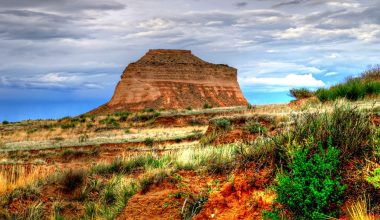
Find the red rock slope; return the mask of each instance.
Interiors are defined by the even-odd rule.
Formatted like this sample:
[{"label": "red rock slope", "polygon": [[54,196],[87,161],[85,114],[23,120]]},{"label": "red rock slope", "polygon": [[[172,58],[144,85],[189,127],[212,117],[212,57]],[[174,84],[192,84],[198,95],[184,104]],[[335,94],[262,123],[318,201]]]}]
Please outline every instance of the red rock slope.
[{"label": "red rock slope", "polygon": [[150,50],[141,58],[136,62],[129,64],[124,71],[120,81],[116,87],[113,97],[109,102],[90,112],[97,114],[110,113],[124,111],[134,111],[146,108],[163,109],[183,109],[188,107],[197,108],[201,108],[206,104],[216,107],[235,106],[242,106],[248,104],[241,91],[237,81],[237,69],[221,64],[216,65],[206,62],[195,56],[188,50]]}]

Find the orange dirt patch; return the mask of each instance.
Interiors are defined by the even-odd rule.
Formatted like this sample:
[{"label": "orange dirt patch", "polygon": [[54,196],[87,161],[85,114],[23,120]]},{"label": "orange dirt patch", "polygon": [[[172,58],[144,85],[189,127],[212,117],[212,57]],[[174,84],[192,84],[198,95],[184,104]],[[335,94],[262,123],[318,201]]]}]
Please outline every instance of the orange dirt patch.
[{"label": "orange dirt patch", "polygon": [[219,192],[212,193],[207,202],[202,210],[194,219],[198,220],[203,219],[261,219],[262,210],[268,209],[273,202],[275,195],[273,192],[266,192],[264,188],[266,184],[269,184],[270,180],[271,170],[267,168],[257,173],[253,173],[248,171],[236,174],[233,183],[226,183]]},{"label": "orange dirt patch", "polygon": [[[127,206],[117,219],[121,220],[125,219],[181,219],[181,209],[184,203],[186,196],[174,196],[179,194],[183,195],[188,194],[198,195],[207,185],[213,179],[210,177],[206,178],[202,178],[192,171],[181,171],[176,173],[182,177],[180,182],[175,178],[165,180],[162,184],[151,186],[147,193],[139,193],[133,196],[128,202]],[[221,181],[225,181],[222,177]],[[217,179],[217,176],[212,178]]]},{"label": "orange dirt patch", "polygon": [[258,136],[258,134],[251,134],[239,128],[235,129],[233,129],[229,131],[221,132],[213,142],[213,144],[217,145],[221,144],[225,144],[232,143],[243,140],[246,141],[251,141],[255,140]]}]

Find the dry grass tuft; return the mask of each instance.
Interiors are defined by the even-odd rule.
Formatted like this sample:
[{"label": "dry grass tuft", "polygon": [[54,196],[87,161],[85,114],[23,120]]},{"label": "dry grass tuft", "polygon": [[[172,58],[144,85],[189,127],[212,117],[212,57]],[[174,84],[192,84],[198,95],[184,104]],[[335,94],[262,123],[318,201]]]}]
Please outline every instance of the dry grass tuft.
[{"label": "dry grass tuft", "polygon": [[349,219],[354,220],[375,220],[375,217],[369,214],[368,211],[368,207],[367,202],[365,197],[361,197],[356,201],[351,204],[347,209],[347,211],[349,215]]},{"label": "dry grass tuft", "polygon": [[35,165],[0,165],[0,195],[10,191],[14,189],[30,185],[47,176],[53,172],[53,169],[39,166]]}]

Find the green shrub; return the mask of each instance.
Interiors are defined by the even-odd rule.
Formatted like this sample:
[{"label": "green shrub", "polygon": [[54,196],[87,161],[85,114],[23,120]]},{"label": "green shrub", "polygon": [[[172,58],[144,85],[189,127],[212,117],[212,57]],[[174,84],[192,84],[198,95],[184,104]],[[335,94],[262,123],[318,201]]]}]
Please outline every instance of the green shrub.
[{"label": "green shrub", "polygon": [[372,129],[368,114],[353,107],[345,105],[336,105],[330,114],[330,112],[307,112],[300,114],[294,115],[292,119],[294,122],[290,130],[274,137],[273,139],[279,151],[278,152],[282,158],[289,158],[293,153],[291,147],[293,143],[304,144],[311,138],[316,142],[321,142],[323,146],[327,146],[327,141],[331,136],[332,140],[332,144],[338,148],[341,152],[341,157],[347,159],[351,158],[353,155],[362,156],[372,151],[373,147],[371,142],[374,132]]},{"label": "green shrub", "polygon": [[155,112],[155,109],[151,108],[146,108],[141,111],[143,112],[148,112],[152,113]]},{"label": "green shrub", "polygon": [[4,120],[2,123],[4,125],[10,124],[9,123],[9,121]]},{"label": "green shrub", "polygon": [[218,119],[214,122],[216,126],[216,128],[224,130],[228,130],[230,128],[231,124],[230,120],[225,118],[221,119]]},{"label": "green shrub", "polygon": [[85,172],[82,170],[74,170],[70,169],[70,170],[64,172],[60,180],[60,184],[63,188],[65,191],[70,192],[72,191],[83,184],[85,180]]},{"label": "green shrub", "polygon": [[190,106],[186,108],[186,110],[191,111],[192,111],[192,106],[191,108]]},{"label": "green shrub", "polygon": [[256,121],[252,120],[248,121],[247,121],[244,127],[244,131],[245,130],[250,133],[252,134],[256,134],[257,133],[262,134],[266,133],[266,129],[263,125]]},{"label": "green shrub", "polygon": [[76,124],[74,123],[65,123],[67,124],[62,124],[61,127],[62,129],[66,129],[75,128],[76,126]]},{"label": "green shrub", "polygon": [[319,145],[319,152],[309,157],[310,148],[301,149],[294,154],[294,162],[289,165],[290,170],[289,173],[278,175],[278,185],[274,186],[277,195],[276,202],[282,204],[284,208],[293,214],[296,219],[325,219],[327,216],[332,217],[337,217],[339,213],[339,207],[342,203],[341,198],[345,187],[339,182],[340,178],[337,174],[339,163],[338,157],[341,151],[329,145],[326,151]]},{"label": "green shrub", "polygon": [[109,128],[119,128],[120,126],[120,125],[116,120],[116,119],[111,116],[108,116],[104,119],[99,121],[99,123],[104,124]]},{"label": "green shrub", "polygon": [[85,116],[80,116],[79,121],[81,123],[85,123],[86,121],[86,120]]},{"label": "green shrub", "polygon": [[203,105],[203,109],[209,109],[213,108],[212,105],[207,104],[209,103],[206,103]]},{"label": "green shrub", "polygon": [[135,113],[133,117],[132,118],[133,121],[136,122],[141,122],[139,121],[143,122],[156,119],[156,118],[160,116],[160,113],[158,112],[152,111],[154,112],[141,112]]},{"label": "green shrub", "polygon": [[254,109],[255,107],[255,106],[249,103],[247,105],[247,109],[250,110]]},{"label": "green shrub", "polygon": [[128,117],[132,114],[129,112],[119,112],[114,114],[116,115],[114,116],[118,116],[119,117],[119,121],[122,122],[123,122],[127,121]]},{"label": "green shrub", "polygon": [[87,123],[86,127],[88,128],[86,129],[89,129],[93,127],[95,125],[91,123]]},{"label": "green shrub", "polygon": [[325,102],[331,100],[329,90],[324,88],[321,88],[317,90],[315,94],[316,94],[317,98],[322,102]]},{"label": "green shrub", "polygon": [[149,137],[145,139],[144,142],[145,145],[151,147],[154,145],[154,139]]},{"label": "green shrub", "polygon": [[302,88],[296,89],[298,88],[294,88],[289,91],[290,92],[290,96],[295,98],[299,100],[300,99],[308,98],[313,96],[314,94],[313,92],[306,88]]}]

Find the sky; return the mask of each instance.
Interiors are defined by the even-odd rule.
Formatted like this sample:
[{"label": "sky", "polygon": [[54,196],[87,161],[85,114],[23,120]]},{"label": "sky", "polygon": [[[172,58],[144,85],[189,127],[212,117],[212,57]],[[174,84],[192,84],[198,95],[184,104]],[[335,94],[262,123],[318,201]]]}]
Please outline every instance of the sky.
[{"label": "sky", "polygon": [[77,115],[88,111],[106,102],[110,99],[124,69],[129,63],[137,60],[150,49],[189,49],[197,56],[209,62],[227,64],[238,69],[238,78],[242,91],[250,103],[259,104],[288,102],[291,98],[288,94],[289,88],[304,87],[312,89],[327,87],[342,81],[349,76],[359,74],[370,66],[380,63],[380,1],[376,0],[237,0],[146,0],[142,1],[132,0],[0,0],[0,121],[4,120],[15,121],[27,119],[43,119]]}]

